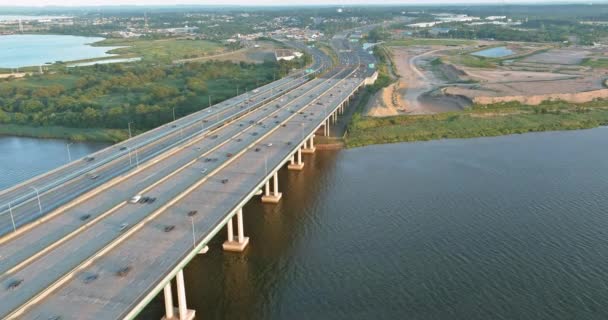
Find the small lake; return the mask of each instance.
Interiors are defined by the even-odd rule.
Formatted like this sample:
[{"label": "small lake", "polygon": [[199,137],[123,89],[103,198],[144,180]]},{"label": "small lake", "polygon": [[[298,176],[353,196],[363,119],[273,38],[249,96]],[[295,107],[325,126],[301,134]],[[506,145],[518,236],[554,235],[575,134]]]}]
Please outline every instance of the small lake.
[{"label": "small lake", "polygon": [[98,58],[114,56],[106,52],[119,47],[96,47],[89,45],[102,40],[105,38],[97,37],[89,37],[65,35],[6,35],[0,37],[0,68],[16,68],[30,66],[37,66],[58,61],[70,61],[94,58]]},{"label": "small lake", "polygon": [[491,58],[495,58],[507,56],[514,54],[514,51],[511,50],[505,47],[494,47],[496,48],[491,48],[471,53],[473,54],[471,55],[478,56]]}]

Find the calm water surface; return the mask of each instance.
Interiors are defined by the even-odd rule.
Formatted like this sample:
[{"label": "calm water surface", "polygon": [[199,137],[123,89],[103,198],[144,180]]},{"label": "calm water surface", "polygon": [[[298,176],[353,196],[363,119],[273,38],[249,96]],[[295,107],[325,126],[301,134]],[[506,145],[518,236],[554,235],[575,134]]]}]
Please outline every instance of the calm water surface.
[{"label": "calm water surface", "polygon": [[[4,137],[0,136],[0,190],[4,189],[42,173],[46,172],[62,165],[68,162],[67,145],[68,141],[52,139],[38,139],[19,137]],[[94,152],[109,145],[104,143],[72,143],[70,146],[70,153],[73,160],[77,159]]]},{"label": "calm water surface", "polygon": [[479,51],[472,53],[472,55],[486,57],[493,58],[502,57],[510,55],[514,53],[513,51],[505,47],[494,47],[496,48],[492,48]]},{"label": "calm water surface", "polygon": [[[300,173],[280,171],[283,200],[276,207],[253,201],[245,207],[245,234],[251,238],[249,247],[244,254],[226,253],[220,250],[225,231],[212,241],[209,253],[195,258],[185,269],[189,308],[197,309],[198,319],[528,319],[608,319],[608,150],[607,145],[608,127],[593,130],[543,133],[490,138],[385,145],[330,152],[321,152],[305,157],[306,168]],[[52,154],[44,150],[47,140],[35,144],[17,160],[4,152],[7,145],[27,143],[0,139],[3,151],[0,166],[4,171],[8,163],[23,169],[53,161],[59,164],[65,161],[62,144]],[[163,309],[162,294],[148,306],[140,319],[160,319]]]},{"label": "calm water surface", "polygon": [[[608,150],[607,145],[608,127],[584,131],[543,133],[489,138],[386,145],[331,152],[318,152],[313,158],[307,157],[305,171],[298,173],[281,172],[283,199],[278,206],[263,205],[256,201],[245,207],[245,233],[252,239],[245,254],[224,253],[220,250],[225,231],[210,244],[211,252],[192,261],[185,270],[189,307],[196,309],[200,319],[545,319],[608,319]],[[142,319],[158,319],[162,313],[163,302],[161,294],[142,315]]]},{"label": "calm water surface", "polygon": [[89,44],[103,40],[103,38],[65,35],[4,35],[0,37],[0,68],[13,68],[29,66],[37,66],[58,61],[69,61],[110,56],[106,52],[118,47],[94,47]]}]

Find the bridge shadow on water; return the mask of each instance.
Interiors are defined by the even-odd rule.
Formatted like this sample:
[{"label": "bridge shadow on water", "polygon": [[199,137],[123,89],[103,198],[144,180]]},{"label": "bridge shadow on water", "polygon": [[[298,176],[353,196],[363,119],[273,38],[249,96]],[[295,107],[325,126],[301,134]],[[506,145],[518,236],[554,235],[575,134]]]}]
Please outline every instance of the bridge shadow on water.
[{"label": "bridge shadow on water", "polygon": [[[291,259],[294,253],[300,250],[310,250],[302,240],[324,219],[319,216],[327,213],[317,209],[318,204],[326,201],[327,193],[323,191],[334,186],[328,186],[326,181],[333,181],[334,168],[340,151],[330,151],[326,150],[303,156],[305,166],[303,171],[290,171],[285,168],[279,171],[279,184],[283,197],[278,205],[262,204],[259,196],[255,196],[243,209],[244,215],[245,236],[250,238],[249,247],[242,253],[224,252],[221,247],[226,238],[226,227],[216,235],[209,244],[209,253],[198,256],[190,262],[184,270],[188,308],[196,310],[197,319],[265,319],[278,312],[275,309],[285,307],[280,303],[281,293],[292,279],[298,278],[301,271]],[[137,319],[161,319],[164,314],[164,300],[162,291],[141,313]],[[175,302],[177,296],[173,285]]]}]

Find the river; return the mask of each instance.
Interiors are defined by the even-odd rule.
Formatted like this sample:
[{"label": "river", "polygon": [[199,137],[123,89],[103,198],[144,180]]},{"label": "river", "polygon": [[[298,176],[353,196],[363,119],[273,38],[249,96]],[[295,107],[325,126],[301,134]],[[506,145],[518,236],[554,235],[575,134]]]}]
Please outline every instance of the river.
[{"label": "river", "polygon": [[[552,319],[607,319],[608,314],[608,216],[605,210],[608,198],[608,151],[606,147],[607,127],[589,130],[539,133],[498,137],[384,145],[336,151],[318,151],[314,156],[306,156],[304,172],[280,172],[283,199],[279,205],[263,205],[254,200],[244,208],[245,232],[251,243],[243,254],[225,253],[220,248],[225,236],[224,231],[211,242],[209,252],[194,259],[185,269],[188,306],[196,310],[199,319]],[[142,312],[141,319],[160,319],[163,312],[162,293]],[[42,152],[32,150],[29,155],[41,161]]]},{"label": "river", "polygon": [[[20,137],[6,137],[0,136],[0,190],[4,189],[42,173],[46,172],[62,165],[68,162],[68,141],[55,139],[40,139]],[[69,145],[70,155],[72,159],[78,159],[109,145],[104,143],[88,143],[74,142]]]}]

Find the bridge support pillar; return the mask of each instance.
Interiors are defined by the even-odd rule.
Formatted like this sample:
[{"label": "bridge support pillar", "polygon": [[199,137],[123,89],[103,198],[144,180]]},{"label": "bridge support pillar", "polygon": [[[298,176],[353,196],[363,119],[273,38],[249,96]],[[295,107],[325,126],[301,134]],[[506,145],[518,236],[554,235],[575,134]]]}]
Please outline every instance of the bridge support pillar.
[{"label": "bridge support pillar", "polygon": [[324,136],[329,136],[329,125],[330,119],[329,117],[325,120],[324,127]]},{"label": "bridge support pillar", "polygon": [[314,135],[309,138],[310,139],[305,140],[304,147],[302,150],[302,153],[307,154],[312,154],[315,152],[314,141]]},{"label": "bridge support pillar", "polygon": [[185,288],[183,274],[183,270],[180,270],[176,276],[177,287],[178,301],[178,308],[174,308],[173,304],[173,300],[171,290],[171,281],[164,287],[165,309],[165,315],[161,320],[190,320],[194,319],[195,315],[195,310],[187,309]]},{"label": "bridge support pillar", "polygon": [[228,233],[228,237],[227,241],[223,245],[223,249],[226,251],[236,252],[240,252],[244,251],[247,246],[249,242],[249,238],[244,236],[244,230],[242,212],[242,208],[237,211],[237,238],[234,242],[233,223],[233,217],[230,218],[227,224]]},{"label": "bridge support pillar", "polygon": [[262,197],[262,202],[265,203],[278,203],[282,197],[282,193],[279,192],[278,179],[278,172],[275,172],[273,176],[273,192]]},{"label": "bridge support pillar", "polygon": [[296,159],[296,155],[292,155],[291,162],[288,166],[288,169],[291,170],[295,170],[299,171],[303,170],[304,166],[304,164],[302,160],[302,148],[298,148],[297,155],[297,162],[295,161]]}]

